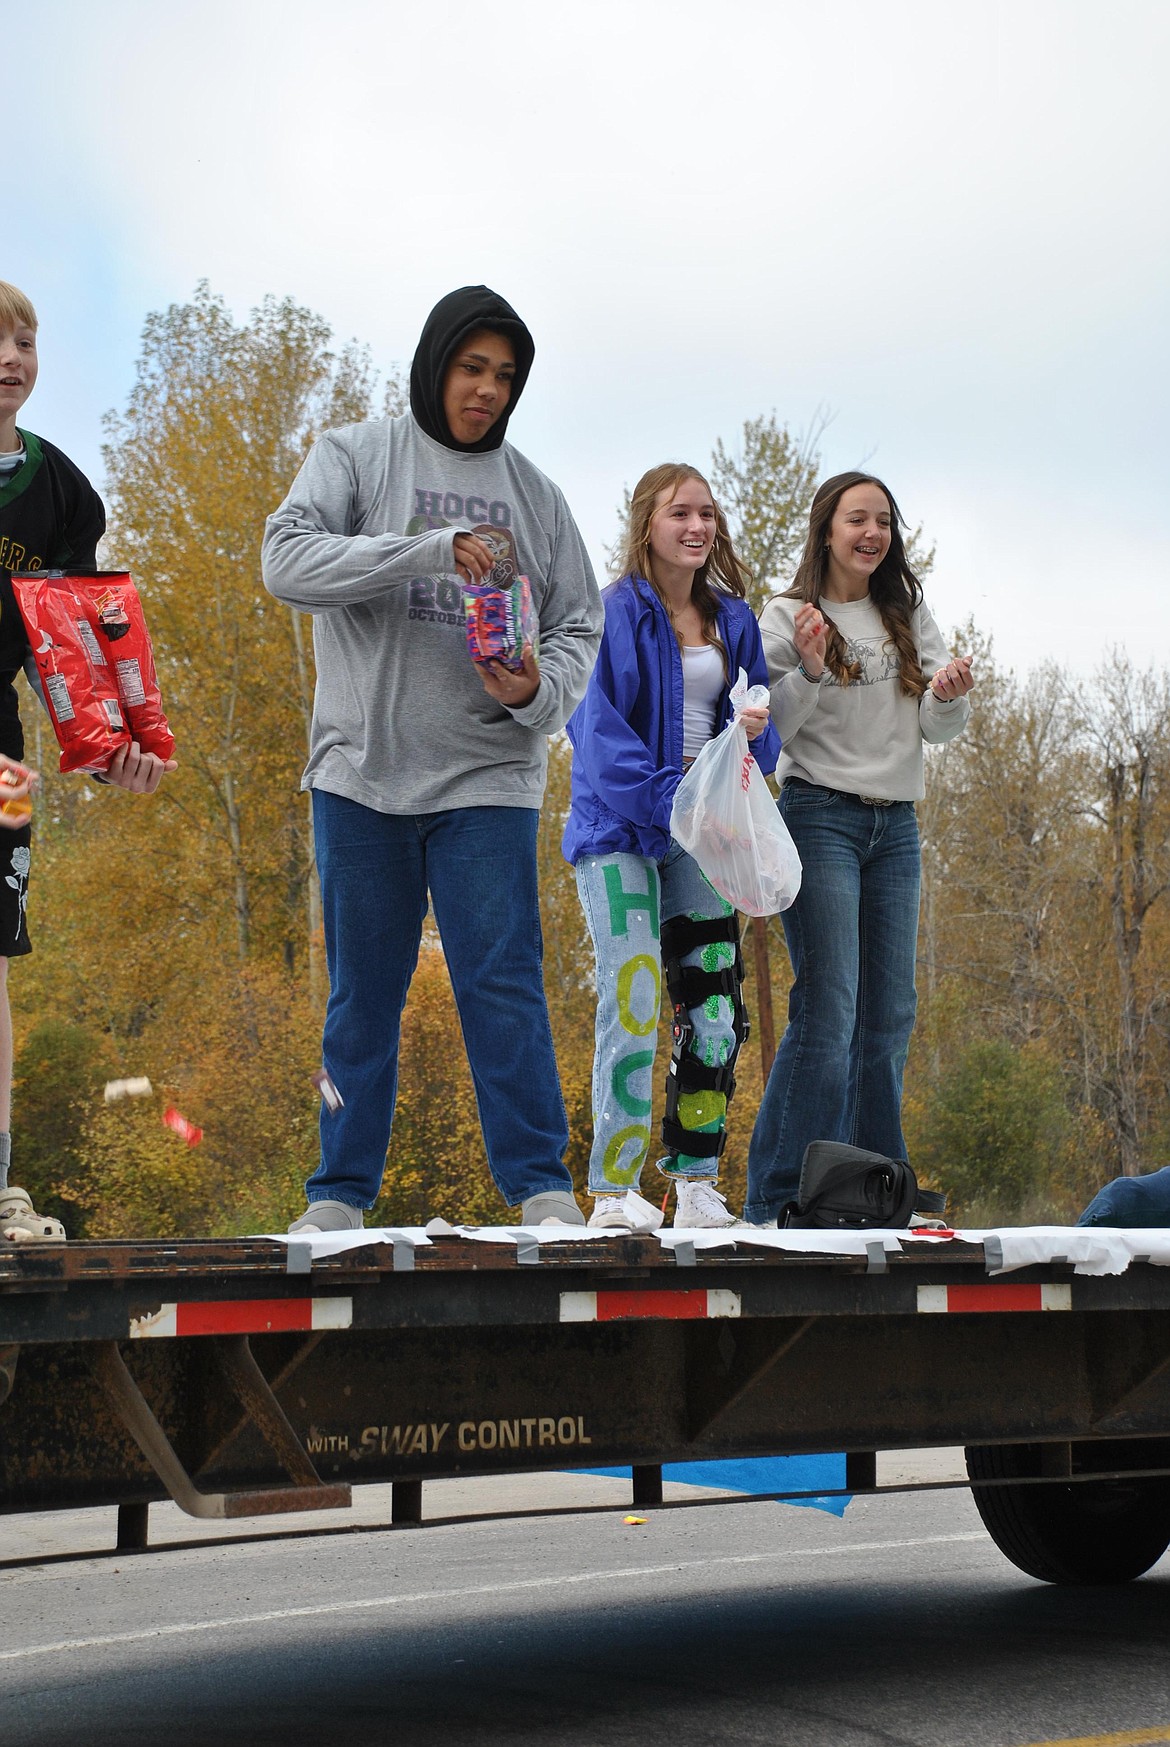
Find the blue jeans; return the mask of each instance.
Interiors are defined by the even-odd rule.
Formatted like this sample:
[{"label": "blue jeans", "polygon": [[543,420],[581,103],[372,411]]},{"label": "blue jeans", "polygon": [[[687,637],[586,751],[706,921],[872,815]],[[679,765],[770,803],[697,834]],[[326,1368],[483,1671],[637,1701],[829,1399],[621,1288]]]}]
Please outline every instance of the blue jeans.
[{"label": "blue jeans", "polygon": [[[597,1002],[592,1092],[594,1121],[588,1185],[591,1194],[613,1195],[638,1187],[651,1139],[649,1124],[661,989],[660,922],[685,915],[694,920],[729,917],[732,908],[712,888],[693,859],[673,840],[662,862],[628,852],[586,855],[575,866],[578,892],[595,950]],[[689,1048],[706,1065],[723,1067],[735,1047],[732,1001],[715,993],[689,1012],[693,1030]],[[701,1090],[680,1093],[677,1118],[681,1127],[706,1134],[722,1132],[726,1119],[726,1093]],[[682,964],[714,971],[732,965],[736,953],[731,943],[713,942],[683,955]],[[669,1176],[715,1180],[718,1158],[680,1154],[663,1163]]]},{"label": "blue jeans", "polygon": [[309,1200],[333,1199],[361,1209],[372,1206],[381,1188],[396,1096],[400,1019],[417,960],[429,891],[455,995],[491,1174],[509,1207],[545,1190],[572,1190],[570,1174],[562,1162],[568,1135],[543,986],[536,855],[537,811],[529,808],[471,807],[417,815],[386,815],[319,788],[311,796],[331,990],[324,1028],[323,1063],[346,1102],[336,1114],[321,1111],[321,1164],[306,1185]]},{"label": "blue jeans", "polygon": [[746,1218],[762,1224],[796,1197],[805,1147],[817,1139],[846,1142],[901,1159],[906,1156],[901,1124],[903,1074],[916,1011],[915,971],[920,877],[919,841],[914,805],[906,801],[879,808],[826,787],[789,780],[781,791],[780,810],[804,864],[799,898],[782,918],[794,974],[787,1026],[765,1088],[749,1150]]}]

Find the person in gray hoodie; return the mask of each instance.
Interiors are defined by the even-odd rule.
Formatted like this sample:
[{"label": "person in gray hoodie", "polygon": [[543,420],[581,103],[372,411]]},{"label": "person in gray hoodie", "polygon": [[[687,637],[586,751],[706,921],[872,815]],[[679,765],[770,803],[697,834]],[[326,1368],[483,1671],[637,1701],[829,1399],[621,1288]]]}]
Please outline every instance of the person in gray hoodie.
[{"label": "person in gray hoodie", "polygon": [[[324,1026],[323,1063],[344,1103],[320,1116],[321,1163],[306,1185],[308,1209],[289,1229],[304,1232],[359,1228],[380,1190],[393,1121],[401,1014],[417,959],[429,894],[456,997],[490,1169],[504,1201],[528,1223],[584,1223],[563,1158],[568,1136],[543,986],[535,843],[550,735],[560,730],[584,693],[602,632],[601,600],[585,547],[560,490],[504,438],[535,355],[530,333],[510,305],[484,286],[453,291],[430,312],[412,364],[409,413],[326,433],[313,447],[281,507],[268,519],[263,546],[264,584],[278,600],[313,615],[317,684],[304,788],[310,790],[331,991]],[[500,662],[471,662],[462,589],[490,577],[502,551],[529,581],[540,630],[516,671]]]}]

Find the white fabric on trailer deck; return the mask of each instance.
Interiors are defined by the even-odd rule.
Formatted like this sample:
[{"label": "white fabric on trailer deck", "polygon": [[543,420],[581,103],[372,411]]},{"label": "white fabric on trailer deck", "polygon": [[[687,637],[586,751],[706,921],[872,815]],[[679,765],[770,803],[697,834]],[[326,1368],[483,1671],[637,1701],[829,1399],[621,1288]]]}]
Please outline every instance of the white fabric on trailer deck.
[{"label": "white fabric on trailer deck", "polygon": [[[1170,1229],[1038,1226],[959,1229],[945,1235],[924,1230],[880,1230],[846,1231],[753,1228],[701,1229],[664,1228],[653,1234],[667,1250],[683,1241],[698,1249],[761,1247],[793,1253],[863,1257],[875,1241],[888,1253],[923,1244],[944,1247],[954,1242],[979,1245],[990,1251],[989,1273],[1003,1274],[1028,1266],[1070,1262],[1078,1275],[1115,1275],[1124,1272],[1135,1259],[1170,1267]],[[515,1243],[522,1239],[542,1244],[597,1241],[619,1235],[611,1229],[592,1229],[566,1225],[461,1227],[434,1220],[429,1227],[376,1228],[318,1234],[260,1233],[273,1242],[307,1245],[314,1260],[372,1243],[407,1242],[417,1247],[431,1245],[433,1235],[456,1236],[475,1242]]]}]

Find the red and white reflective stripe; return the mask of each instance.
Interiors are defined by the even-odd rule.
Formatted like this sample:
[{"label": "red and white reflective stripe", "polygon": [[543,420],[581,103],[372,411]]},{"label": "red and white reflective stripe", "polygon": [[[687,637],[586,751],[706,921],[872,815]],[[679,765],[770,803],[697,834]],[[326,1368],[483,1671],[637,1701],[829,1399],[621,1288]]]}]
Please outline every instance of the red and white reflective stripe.
[{"label": "red and white reflective stripe", "polygon": [[348,1328],[352,1325],[352,1297],[320,1297],[165,1303],[156,1311],[130,1321],[130,1338],[148,1338],[322,1330]]},{"label": "red and white reflective stripe", "polygon": [[941,1313],[1066,1311],[1071,1310],[1071,1285],[1067,1283],[1034,1284],[994,1282],[962,1285],[920,1285],[917,1289],[917,1308],[919,1312]]},{"label": "red and white reflective stripe", "polygon": [[739,1317],[741,1313],[740,1295],[725,1289],[615,1290],[588,1292],[561,1292],[560,1297],[560,1322],[599,1322],[640,1319],[697,1319]]}]

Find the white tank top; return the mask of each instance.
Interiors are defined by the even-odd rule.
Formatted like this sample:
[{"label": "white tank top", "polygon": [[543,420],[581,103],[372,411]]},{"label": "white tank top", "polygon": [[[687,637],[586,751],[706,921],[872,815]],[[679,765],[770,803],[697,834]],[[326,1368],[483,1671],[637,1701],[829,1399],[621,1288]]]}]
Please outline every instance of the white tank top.
[{"label": "white tank top", "polygon": [[683,721],[683,757],[693,759],[713,735],[716,709],[726,684],[720,651],[712,645],[706,643],[700,647],[682,647],[684,694]]}]

